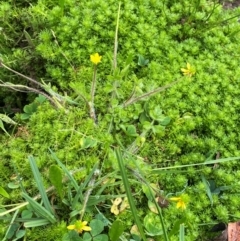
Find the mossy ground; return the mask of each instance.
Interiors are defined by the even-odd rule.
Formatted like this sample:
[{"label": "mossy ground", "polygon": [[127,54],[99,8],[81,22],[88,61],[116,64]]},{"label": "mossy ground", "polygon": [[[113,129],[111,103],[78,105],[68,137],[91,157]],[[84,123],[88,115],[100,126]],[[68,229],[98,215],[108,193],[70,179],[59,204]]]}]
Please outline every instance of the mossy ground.
[{"label": "mossy ground", "polygon": [[[239,136],[240,84],[239,58],[240,54],[239,41],[240,24],[239,20],[240,8],[225,9],[217,1],[195,0],[172,1],[140,0],[133,2],[123,0],[121,6],[118,39],[117,68],[112,65],[118,4],[114,1],[82,1],[64,0],[64,7],[54,1],[22,2],[5,1],[0,3],[0,15],[5,17],[1,20],[3,34],[0,38],[1,51],[0,56],[3,63],[20,72],[35,79],[42,80],[53,90],[63,96],[68,96],[78,104],[72,105],[66,101],[61,103],[63,108],[56,108],[46,101],[38,106],[36,111],[31,112],[28,119],[21,118],[25,105],[34,102],[35,95],[18,94],[3,87],[0,92],[2,110],[17,122],[19,126],[4,125],[10,135],[0,135],[0,174],[1,186],[9,193],[10,198],[0,197],[1,205],[13,204],[24,201],[20,187],[15,189],[9,188],[9,183],[18,182],[15,175],[20,174],[22,184],[29,196],[34,197],[38,192],[28,160],[28,155],[33,155],[40,171],[46,188],[52,185],[49,179],[49,168],[56,163],[49,153],[49,147],[69,170],[85,168],[74,176],[79,184],[84,182],[96,163],[101,171],[99,180],[94,187],[91,198],[105,194],[105,198],[86,209],[86,219],[90,222],[99,211],[112,222],[117,219],[124,223],[125,235],[126,239],[130,239],[129,233],[134,221],[129,209],[116,216],[109,211],[116,196],[125,194],[114,149],[120,146],[129,167],[128,177],[139,215],[150,238],[148,220],[158,223],[157,215],[151,212],[146,204],[149,198],[144,190],[141,180],[130,170],[139,168],[149,183],[156,185],[158,190],[156,195],[177,196],[182,192],[190,198],[185,211],[177,209],[175,203],[170,202],[168,207],[162,209],[166,229],[171,236],[170,240],[179,240],[177,231],[173,231],[176,226],[185,223],[185,240],[206,240],[212,226],[217,223],[238,220],[240,216],[239,207],[239,189],[240,173],[238,160],[217,163],[219,159],[240,156]],[[49,195],[58,217],[57,223],[42,227],[26,229],[26,240],[63,240],[63,236],[68,232],[66,227],[72,220],[69,215],[74,210],[71,201],[71,187],[65,186],[63,200],[54,192]],[[97,124],[90,118],[88,105],[81,96],[89,101],[94,67],[90,61],[89,55],[98,52],[102,57],[102,61],[97,66],[97,83],[94,104],[97,117]],[[124,109],[124,104],[130,99],[171,83],[177,80],[177,83],[164,91],[130,105]],[[25,84],[31,87],[37,87],[1,68],[0,81]],[[191,76],[183,76],[181,69],[186,67],[188,62],[197,72]],[[0,238],[4,236],[11,220],[10,216],[0,225]],[[193,166],[209,159],[216,160],[216,164]],[[181,165],[190,165],[180,169],[162,170],[158,168],[172,167]],[[159,222],[159,229],[152,236],[154,240],[164,240],[156,233],[162,228]],[[77,210],[81,209],[82,202],[75,206]],[[102,233],[108,234],[108,225]],[[21,113],[14,113],[17,108]],[[105,185],[105,178],[110,181]]]}]

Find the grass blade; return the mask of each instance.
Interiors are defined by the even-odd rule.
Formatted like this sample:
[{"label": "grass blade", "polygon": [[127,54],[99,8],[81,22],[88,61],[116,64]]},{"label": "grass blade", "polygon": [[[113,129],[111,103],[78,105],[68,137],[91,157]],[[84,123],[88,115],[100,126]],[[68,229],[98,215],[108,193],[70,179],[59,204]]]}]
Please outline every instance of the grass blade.
[{"label": "grass blade", "polygon": [[122,155],[118,147],[116,150],[116,154],[119,166],[120,171],[125,189],[126,193],[129,203],[132,214],[134,219],[137,226],[142,239],[145,241],[147,240],[146,238],[142,224],[137,214],[137,210],[135,205],[134,202],[133,197],[130,190],[130,186],[128,180],[125,167],[123,161]]},{"label": "grass blade", "polygon": [[53,210],[48,199],[45,188],[44,188],[40,173],[35,161],[35,160],[32,155],[28,157],[30,164],[31,168],[38,188],[43,201],[43,203],[46,209],[52,214],[54,214]]},{"label": "grass blade", "polygon": [[184,224],[180,224],[179,237],[179,241],[184,241],[185,239],[185,233]]},{"label": "grass blade", "polygon": [[47,209],[42,206],[36,201],[29,196],[25,193],[22,194],[22,195],[31,206],[36,213],[41,217],[47,220],[51,223],[55,223],[57,221],[53,214],[47,210]]},{"label": "grass blade", "polygon": [[38,219],[40,220],[36,220],[25,222],[24,221],[24,226],[25,228],[29,228],[43,226],[51,223],[47,220],[45,219]]},{"label": "grass blade", "polygon": [[13,216],[10,224],[9,225],[9,226],[5,235],[3,239],[3,241],[7,240],[9,238],[7,238],[9,233],[11,229],[11,227],[13,224],[16,218],[19,211],[20,210],[16,210],[16,211]]},{"label": "grass blade", "polygon": [[154,169],[152,170],[152,174],[157,174],[161,172],[162,170],[166,170],[180,168],[195,166],[197,166],[213,164],[221,163],[229,161],[238,160],[240,159],[240,155],[239,157],[232,157],[220,159],[213,160],[202,162],[204,163],[199,163],[183,165],[175,166],[166,167]]}]

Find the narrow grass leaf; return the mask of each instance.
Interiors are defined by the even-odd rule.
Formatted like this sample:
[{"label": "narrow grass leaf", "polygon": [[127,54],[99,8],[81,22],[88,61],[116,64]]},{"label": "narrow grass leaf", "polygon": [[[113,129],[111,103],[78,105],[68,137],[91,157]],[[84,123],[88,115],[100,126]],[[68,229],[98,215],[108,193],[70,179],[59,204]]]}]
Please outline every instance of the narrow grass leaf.
[{"label": "narrow grass leaf", "polygon": [[51,223],[55,223],[57,221],[53,214],[47,210],[47,209],[42,206],[36,201],[29,196],[25,193],[22,194],[22,195],[31,206],[36,213],[41,217],[47,220]]},{"label": "narrow grass leaf", "polygon": [[185,165],[173,166],[165,167],[161,168],[153,169],[151,173],[154,174],[162,173],[161,172],[162,170],[166,170],[180,168],[196,166],[206,165],[213,164],[221,163],[235,160],[239,160],[240,158],[240,157],[231,157],[227,158],[219,159],[214,160],[206,161],[202,163],[198,163]]},{"label": "narrow grass leaf", "polygon": [[211,192],[209,183],[203,175],[201,175],[201,178],[205,187],[206,192],[210,200],[211,204],[212,205],[213,205],[213,201],[212,192]]},{"label": "narrow grass leaf", "polygon": [[53,159],[57,162],[60,167],[61,167],[65,174],[71,182],[75,190],[78,191],[79,187],[75,179],[74,179],[72,174],[68,170],[65,166],[57,157],[53,151],[49,148],[49,150]]},{"label": "narrow grass leaf", "polygon": [[3,241],[10,239],[9,238],[10,235],[11,237],[12,226],[18,214],[19,210],[16,210],[16,211],[13,216],[10,224],[9,225],[9,226],[5,235],[3,239]]},{"label": "narrow grass leaf", "polygon": [[43,203],[45,207],[50,213],[54,214],[53,210],[51,206],[47,195],[46,192],[45,188],[44,188],[40,173],[35,161],[35,160],[32,155],[28,157],[30,164],[31,168],[38,188],[43,201]]},{"label": "narrow grass leaf", "polygon": [[36,220],[25,222],[24,225],[25,228],[29,228],[43,226],[51,223],[51,222],[45,219],[39,219],[41,220]]},{"label": "narrow grass leaf", "polygon": [[180,224],[179,237],[179,241],[184,241],[185,239],[185,231],[184,224]]},{"label": "narrow grass leaf", "polygon": [[129,203],[132,214],[138,228],[140,235],[144,241],[148,240],[146,238],[142,224],[137,214],[137,210],[135,205],[134,202],[127,176],[125,167],[123,161],[122,155],[118,147],[116,150],[116,154],[119,166],[120,171],[125,189],[126,193]]}]

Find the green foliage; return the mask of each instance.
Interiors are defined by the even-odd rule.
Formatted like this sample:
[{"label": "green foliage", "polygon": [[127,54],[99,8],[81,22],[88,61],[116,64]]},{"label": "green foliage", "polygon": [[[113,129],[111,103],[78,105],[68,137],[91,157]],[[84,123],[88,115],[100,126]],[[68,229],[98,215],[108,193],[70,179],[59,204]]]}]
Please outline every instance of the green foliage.
[{"label": "green foliage", "polygon": [[[118,36],[117,66],[112,65],[112,57],[118,4],[114,0],[107,1],[42,1],[8,1],[0,2],[1,27],[0,44],[1,60],[9,66],[26,75],[38,80],[42,78],[45,87],[52,92],[61,105],[57,110],[47,101],[41,101],[33,95],[17,94],[1,88],[0,95],[0,106],[12,114],[14,108],[23,109],[23,113],[15,115],[14,120],[22,125],[16,126],[11,138],[1,134],[1,156],[0,169],[1,193],[0,200],[3,205],[18,203],[21,198],[21,185],[29,192],[22,196],[34,206],[32,198],[39,190],[32,178],[32,171],[26,160],[29,154],[36,156],[35,175],[38,166],[41,173],[42,182],[40,186],[55,185],[57,198],[56,204],[61,222],[49,215],[53,225],[28,229],[25,236],[28,240],[62,240],[63,235],[65,240],[114,240],[116,232],[111,231],[107,237],[108,223],[99,232],[92,223],[93,231],[80,236],[74,230],[67,233],[66,226],[81,213],[91,221],[96,211],[103,212],[107,219],[117,222],[109,210],[110,200],[119,195],[125,195],[117,163],[114,147],[121,146],[124,165],[119,169],[130,168],[128,177],[123,176],[128,182],[128,196],[135,196],[130,205],[139,211],[132,210],[147,231],[148,235],[158,239],[163,225],[151,226],[152,220],[159,224],[158,216],[148,211],[146,196],[157,209],[152,195],[164,194],[167,200],[169,194],[183,190],[191,199],[185,211],[180,211],[173,203],[163,210],[165,228],[170,232],[172,240],[198,240],[204,230],[199,230],[199,224],[223,221],[227,222],[239,217],[238,185],[240,177],[238,160],[230,158],[224,161],[219,161],[232,156],[240,156],[239,147],[239,79],[240,75],[239,64],[239,8],[226,11],[217,1],[195,0],[171,1],[140,0],[133,2],[123,0],[121,6]],[[97,68],[97,83],[93,104],[91,93],[92,89],[91,82],[93,69],[88,56],[97,51],[103,56]],[[30,84],[2,69],[0,75],[1,83]],[[123,211],[119,216],[119,222],[124,221],[124,236],[129,237],[129,228],[133,225],[132,214]],[[151,193],[148,188],[143,190],[139,170],[143,172],[150,183],[159,184],[157,192]],[[10,225],[9,238],[19,238],[23,229],[19,226]],[[187,62],[197,70],[192,77],[182,76],[181,68],[185,68]],[[45,194],[44,206],[36,206],[38,212],[51,211]],[[11,123],[2,125],[5,119],[0,118],[0,128],[10,134]],[[175,85],[171,85],[165,92],[161,91],[157,94],[153,91],[176,80]],[[61,185],[61,171],[71,180],[69,185]],[[96,116],[96,121],[88,115],[93,106]],[[72,178],[71,173],[80,168],[84,168]],[[14,178],[17,169],[20,174],[20,180]],[[99,167],[103,173],[101,177],[96,172]],[[103,182],[108,178],[115,183]],[[47,154],[48,147],[52,150],[51,155]],[[28,212],[36,215],[33,209]],[[7,221],[12,220],[9,214]]]}]

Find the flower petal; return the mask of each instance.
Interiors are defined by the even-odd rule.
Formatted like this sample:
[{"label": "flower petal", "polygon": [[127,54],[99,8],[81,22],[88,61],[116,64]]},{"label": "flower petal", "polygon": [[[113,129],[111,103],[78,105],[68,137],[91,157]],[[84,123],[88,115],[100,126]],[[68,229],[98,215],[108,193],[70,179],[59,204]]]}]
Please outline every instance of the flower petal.
[{"label": "flower petal", "polygon": [[84,226],[82,229],[85,231],[91,231],[92,230],[91,227],[87,226]]},{"label": "flower petal", "polygon": [[74,225],[70,225],[66,227],[68,228],[66,229],[73,230],[77,227]]},{"label": "flower petal", "polygon": [[182,199],[179,197],[171,197],[173,198],[169,198],[169,200],[174,201],[178,201]]}]

